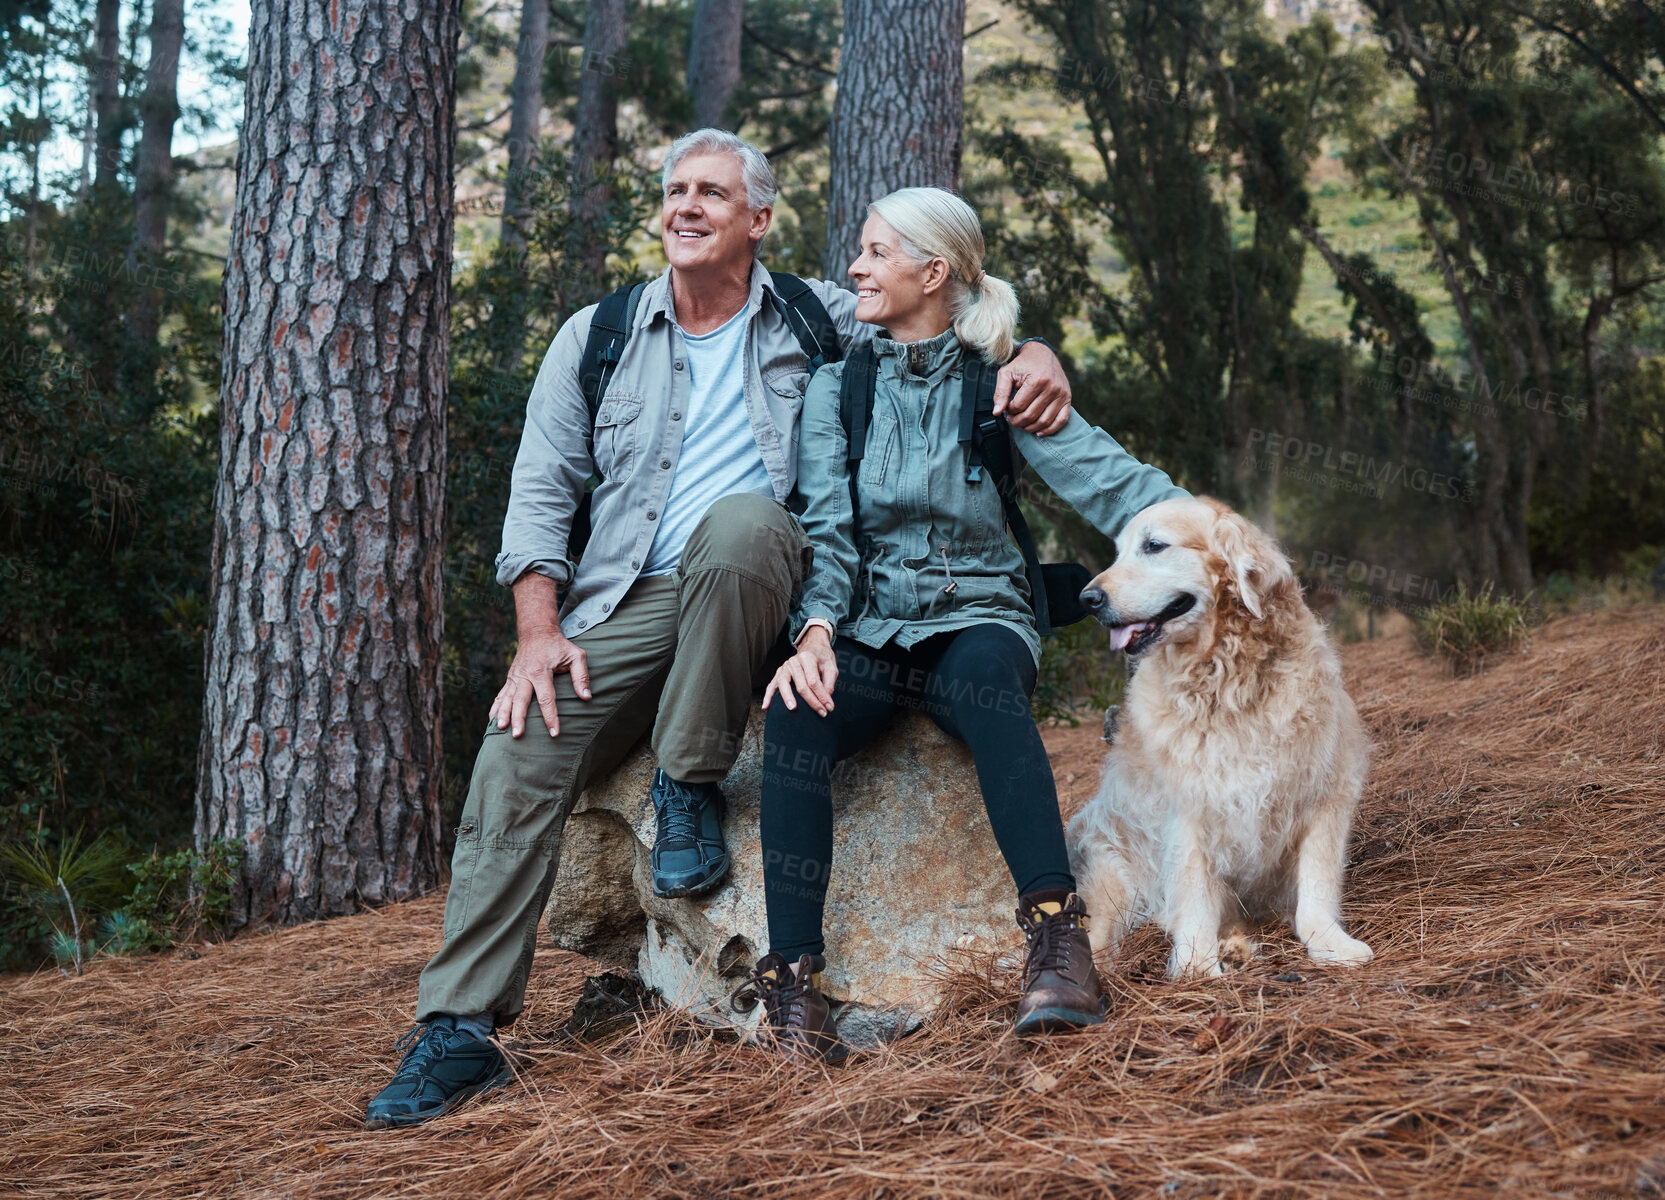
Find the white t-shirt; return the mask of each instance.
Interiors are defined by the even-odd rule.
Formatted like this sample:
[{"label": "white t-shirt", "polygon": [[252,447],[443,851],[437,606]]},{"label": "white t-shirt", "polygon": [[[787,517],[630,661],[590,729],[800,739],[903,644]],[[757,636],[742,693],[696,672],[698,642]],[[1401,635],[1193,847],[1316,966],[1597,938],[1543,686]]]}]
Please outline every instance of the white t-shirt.
[{"label": "white t-shirt", "polygon": [[682,334],[688,353],[690,391],[680,455],[671,487],[643,575],[663,574],[675,570],[693,529],[713,502],[729,494],[751,493],[774,497],[774,489],[755,439],[744,396],[745,368],[743,357],[749,325],[749,310],[744,306],[720,328],[703,335]]}]

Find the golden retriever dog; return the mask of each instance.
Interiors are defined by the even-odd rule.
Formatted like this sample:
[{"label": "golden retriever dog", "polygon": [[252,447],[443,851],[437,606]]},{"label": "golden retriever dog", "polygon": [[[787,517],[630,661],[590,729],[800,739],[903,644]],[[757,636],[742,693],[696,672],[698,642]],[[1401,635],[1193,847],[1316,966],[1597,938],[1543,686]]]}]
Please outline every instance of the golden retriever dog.
[{"label": "golden retriever dog", "polygon": [[1369,741],[1343,684],[1337,656],[1303,599],[1289,564],[1273,540],[1225,505],[1205,497],[1167,500],[1143,510],[1118,536],[1116,562],[1083,590],[1082,603],[1109,630],[1112,646],[1137,657],[1099,791],[1068,825],[1069,849],[1080,892],[1093,917],[1093,950],[1113,952],[1129,929],[1153,919],[1171,936],[1170,976],[1221,974],[1221,961],[1253,953],[1236,929],[1242,918],[1276,914],[1289,918],[1313,961],[1354,966],[1371,960],[1371,949],[1342,930],[1340,908],[1346,844],[1368,766]]}]

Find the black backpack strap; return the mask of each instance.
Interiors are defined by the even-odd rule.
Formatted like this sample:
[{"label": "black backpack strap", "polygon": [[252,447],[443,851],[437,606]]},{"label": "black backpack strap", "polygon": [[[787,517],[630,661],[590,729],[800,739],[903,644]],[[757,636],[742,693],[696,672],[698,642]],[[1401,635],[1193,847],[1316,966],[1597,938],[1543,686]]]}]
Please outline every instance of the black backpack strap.
[{"label": "black backpack strap", "polygon": [[960,440],[967,448],[967,482],[978,482],[986,465],[1000,498],[1007,522],[1023,555],[1038,633],[1045,638],[1053,633],[1046,584],[1035,541],[1017,501],[1017,480],[1011,438],[1005,418],[993,414],[993,400],[998,370],[980,356],[967,355],[963,370]]},{"label": "black backpack strap", "polygon": [[609,383],[631,335],[645,282],[622,286],[607,295],[598,305],[592,319],[580,366],[580,386],[586,402],[592,428]]},{"label": "black backpack strap", "polygon": [[865,451],[868,430],[875,401],[877,360],[873,347],[869,344],[857,351],[846,361],[840,385],[840,420],[847,439],[846,463],[852,511],[852,544],[861,552],[861,538],[858,489],[858,474]]},{"label": "black backpack strap", "polygon": [[[602,299],[594,312],[581,360],[579,380],[592,432],[606,391],[632,333],[639,304],[646,282],[622,285]],[[575,508],[568,536],[568,557],[576,561],[582,556],[591,532],[591,511],[594,486],[599,482],[599,470],[597,466]]]},{"label": "black backpack strap", "polygon": [[782,314],[798,341],[809,363],[812,374],[827,362],[842,361],[843,353],[836,327],[823,303],[806,281],[787,272],[770,272],[774,293],[780,302]]}]

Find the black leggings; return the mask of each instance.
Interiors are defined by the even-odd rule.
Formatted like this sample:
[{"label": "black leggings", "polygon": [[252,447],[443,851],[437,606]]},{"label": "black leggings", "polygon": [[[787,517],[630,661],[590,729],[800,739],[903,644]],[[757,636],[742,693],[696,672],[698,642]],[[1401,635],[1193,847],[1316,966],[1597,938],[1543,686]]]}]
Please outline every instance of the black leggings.
[{"label": "black leggings", "polygon": [[1022,638],[1010,628],[990,622],[934,636],[905,650],[892,643],[876,651],[842,636],[833,643],[839,671],[830,714],[822,718],[801,699],[791,711],[777,694],[767,712],[761,805],[761,836],[770,947],[793,961],[803,953],[824,954],[822,918],[833,845],[832,773],[835,763],[857,753],[905,707],[924,710],[942,730],[970,745],[991,826],[1020,895],[1042,888],[1073,888],[1053,776],[1028,700],[1037,676],[1031,653]]}]

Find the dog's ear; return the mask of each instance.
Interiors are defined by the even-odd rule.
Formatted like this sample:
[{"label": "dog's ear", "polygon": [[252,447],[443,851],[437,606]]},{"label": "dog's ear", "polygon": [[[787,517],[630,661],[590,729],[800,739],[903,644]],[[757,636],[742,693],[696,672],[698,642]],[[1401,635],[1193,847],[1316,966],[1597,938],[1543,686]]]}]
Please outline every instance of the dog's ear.
[{"label": "dog's ear", "polygon": [[1256,620],[1264,617],[1267,600],[1279,586],[1293,583],[1293,573],[1287,560],[1270,538],[1240,515],[1232,512],[1219,514],[1212,526],[1209,537],[1209,548],[1221,561],[1226,575],[1231,581],[1245,608]]}]

